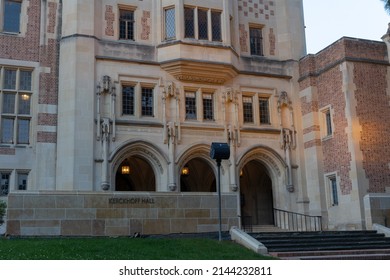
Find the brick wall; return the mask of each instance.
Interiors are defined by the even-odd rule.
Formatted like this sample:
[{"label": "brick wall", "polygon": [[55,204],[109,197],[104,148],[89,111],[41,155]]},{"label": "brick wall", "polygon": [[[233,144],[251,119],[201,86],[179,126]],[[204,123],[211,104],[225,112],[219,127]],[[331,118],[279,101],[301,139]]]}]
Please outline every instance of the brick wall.
[{"label": "brick wall", "polygon": [[40,30],[40,24],[41,0],[30,0],[30,1],[27,11],[27,30],[25,36],[5,35],[4,34],[0,36],[0,58],[15,60],[35,61],[35,62],[39,61],[39,42],[40,38],[39,34]]},{"label": "brick wall", "polygon": [[[331,105],[333,113],[334,133],[332,138],[324,141],[313,140],[305,144],[305,149],[316,145],[322,147],[324,162],[324,173],[335,172],[340,176],[340,187],[343,194],[349,194],[352,187],[350,175],[352,155],[348,150],[348,136],[346,132],[348,125],[346,115],[346,98],[343,89],[343,74],[340,69],[340,64],[345,62],[353,63],[353,83],[356,88],[353,96],[349,96],[350,100],[356,98],[357,105],[356,109],[359,123],[362,128],[361,136],[359,140],[360,148],[363,154],[363,167],[369,183],[369,192],[384,192],[386,186],[390,187],[390,139],[390,123],[386,120],[390,119],[390,100],[387,94],[389,66],[387,62],[386,46],[384,43],[351,38],[343,38],[315,55],[308,55],[300,61],[300,91],[310,87],[316,87],[318,95],[318,101],[312,101],[308,102],[306,97],[301,97],[301,109],[303,115],[316,112],[323,107]],[[304,127],[304,133],[310,133],[313,129]]]},{"label": "brick wall", "polygon": [[369,181],[369,192],[376,193],[381,192],[385,192],[385,186],[390,187],[390,122],[388,121],[390,118],[390,98],[387,94],[387,86],[388,84],[387,77],[388,66],[382,65],[363,63],[355,63],[354,68],[354,81],[357,88],[355,93],[355,97],[357,102],[357,112],[362,129],[360,143],[360,148],[363,154],[363,166]]},{"label": "brick wall", "polygon": [[[21,15],[27,22],[27,28],[25,33],[17,35],[5,34],[0,34],[0,58],[21,61],[38,62],[40,66],[47,70],[39,73],[39,82],[38,103],[48,105],[58,105],[58,66],[59,46],[56,33],[58,28],[58,12],[59,6],[56,1],[47,1],[47,26],[41,27],[41,5],[42,1],[36,0],[28,0],[27,15]],[[55,126],[57,125],[56,115],[40,114],[38,111],[38,125]],[[37,141],[55,143],[54,134],[49,135],[45,132],[37,131]],[[41,29],[46,32],[46,42],[40,42],[41,37],[40,35]],[[34,70],[39,71],[39,69]]]}]

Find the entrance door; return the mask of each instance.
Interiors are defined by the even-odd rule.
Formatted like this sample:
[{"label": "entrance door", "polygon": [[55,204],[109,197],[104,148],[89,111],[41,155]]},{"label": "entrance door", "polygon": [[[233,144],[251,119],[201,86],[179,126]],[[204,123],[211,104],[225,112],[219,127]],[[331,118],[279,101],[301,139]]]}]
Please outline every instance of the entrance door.
[{"label": "entrance door", "polygon": [[264,165],[260,161],[253,160],[244,166],[240,173],[241,207],[241,211],[243,219],[243,224],[251,223],[253,225],[274,225],[273,212],[272,182]]}]

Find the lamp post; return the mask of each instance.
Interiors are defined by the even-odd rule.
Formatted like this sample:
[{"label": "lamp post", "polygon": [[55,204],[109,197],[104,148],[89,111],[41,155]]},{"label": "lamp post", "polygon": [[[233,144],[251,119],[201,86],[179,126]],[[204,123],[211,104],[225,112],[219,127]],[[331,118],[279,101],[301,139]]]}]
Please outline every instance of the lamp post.
[{"label": "lamp post", "polygon": [[210,156],[211,158],[216,160],[218,172],[218,180],[217,178],[218,185],[217,183],[218,196],[219,228],[219,241],[223,240],[222,239],[222,211],[221,190],[221,186],[220,182],[221,178],[220,173],[221,161],[224,159],[229,159],[230,155],[230,149],[227,143],[217,143],[213,142],[211,145]]}]

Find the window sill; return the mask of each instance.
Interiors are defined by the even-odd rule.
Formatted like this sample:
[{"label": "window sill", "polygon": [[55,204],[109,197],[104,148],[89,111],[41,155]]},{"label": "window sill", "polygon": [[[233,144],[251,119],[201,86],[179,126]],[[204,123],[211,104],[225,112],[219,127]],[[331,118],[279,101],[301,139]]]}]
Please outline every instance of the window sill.
[{"label": "window sill", "polygon": [[0,31],[0,35],[13,36],[21,36],[21,33],[19,32],[14,32]]},{"label": "window sill", "polygon": [[322,138],[321,141],[324,141],[322,142],[329,140],[333,138],[333,133],[332,135],[328,135]]}]

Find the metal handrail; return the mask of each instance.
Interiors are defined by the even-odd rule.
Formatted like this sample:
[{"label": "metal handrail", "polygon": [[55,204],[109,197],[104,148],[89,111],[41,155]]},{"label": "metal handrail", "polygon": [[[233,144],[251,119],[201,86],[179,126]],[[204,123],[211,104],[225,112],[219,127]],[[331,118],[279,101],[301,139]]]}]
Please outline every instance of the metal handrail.
[{"label": "metal handrail", "polygon": [[315,216],[288,211],[274,208],[274,218],[275,226],[279,227],[279,228],[291,231],[322,231],[322,216]]}]

